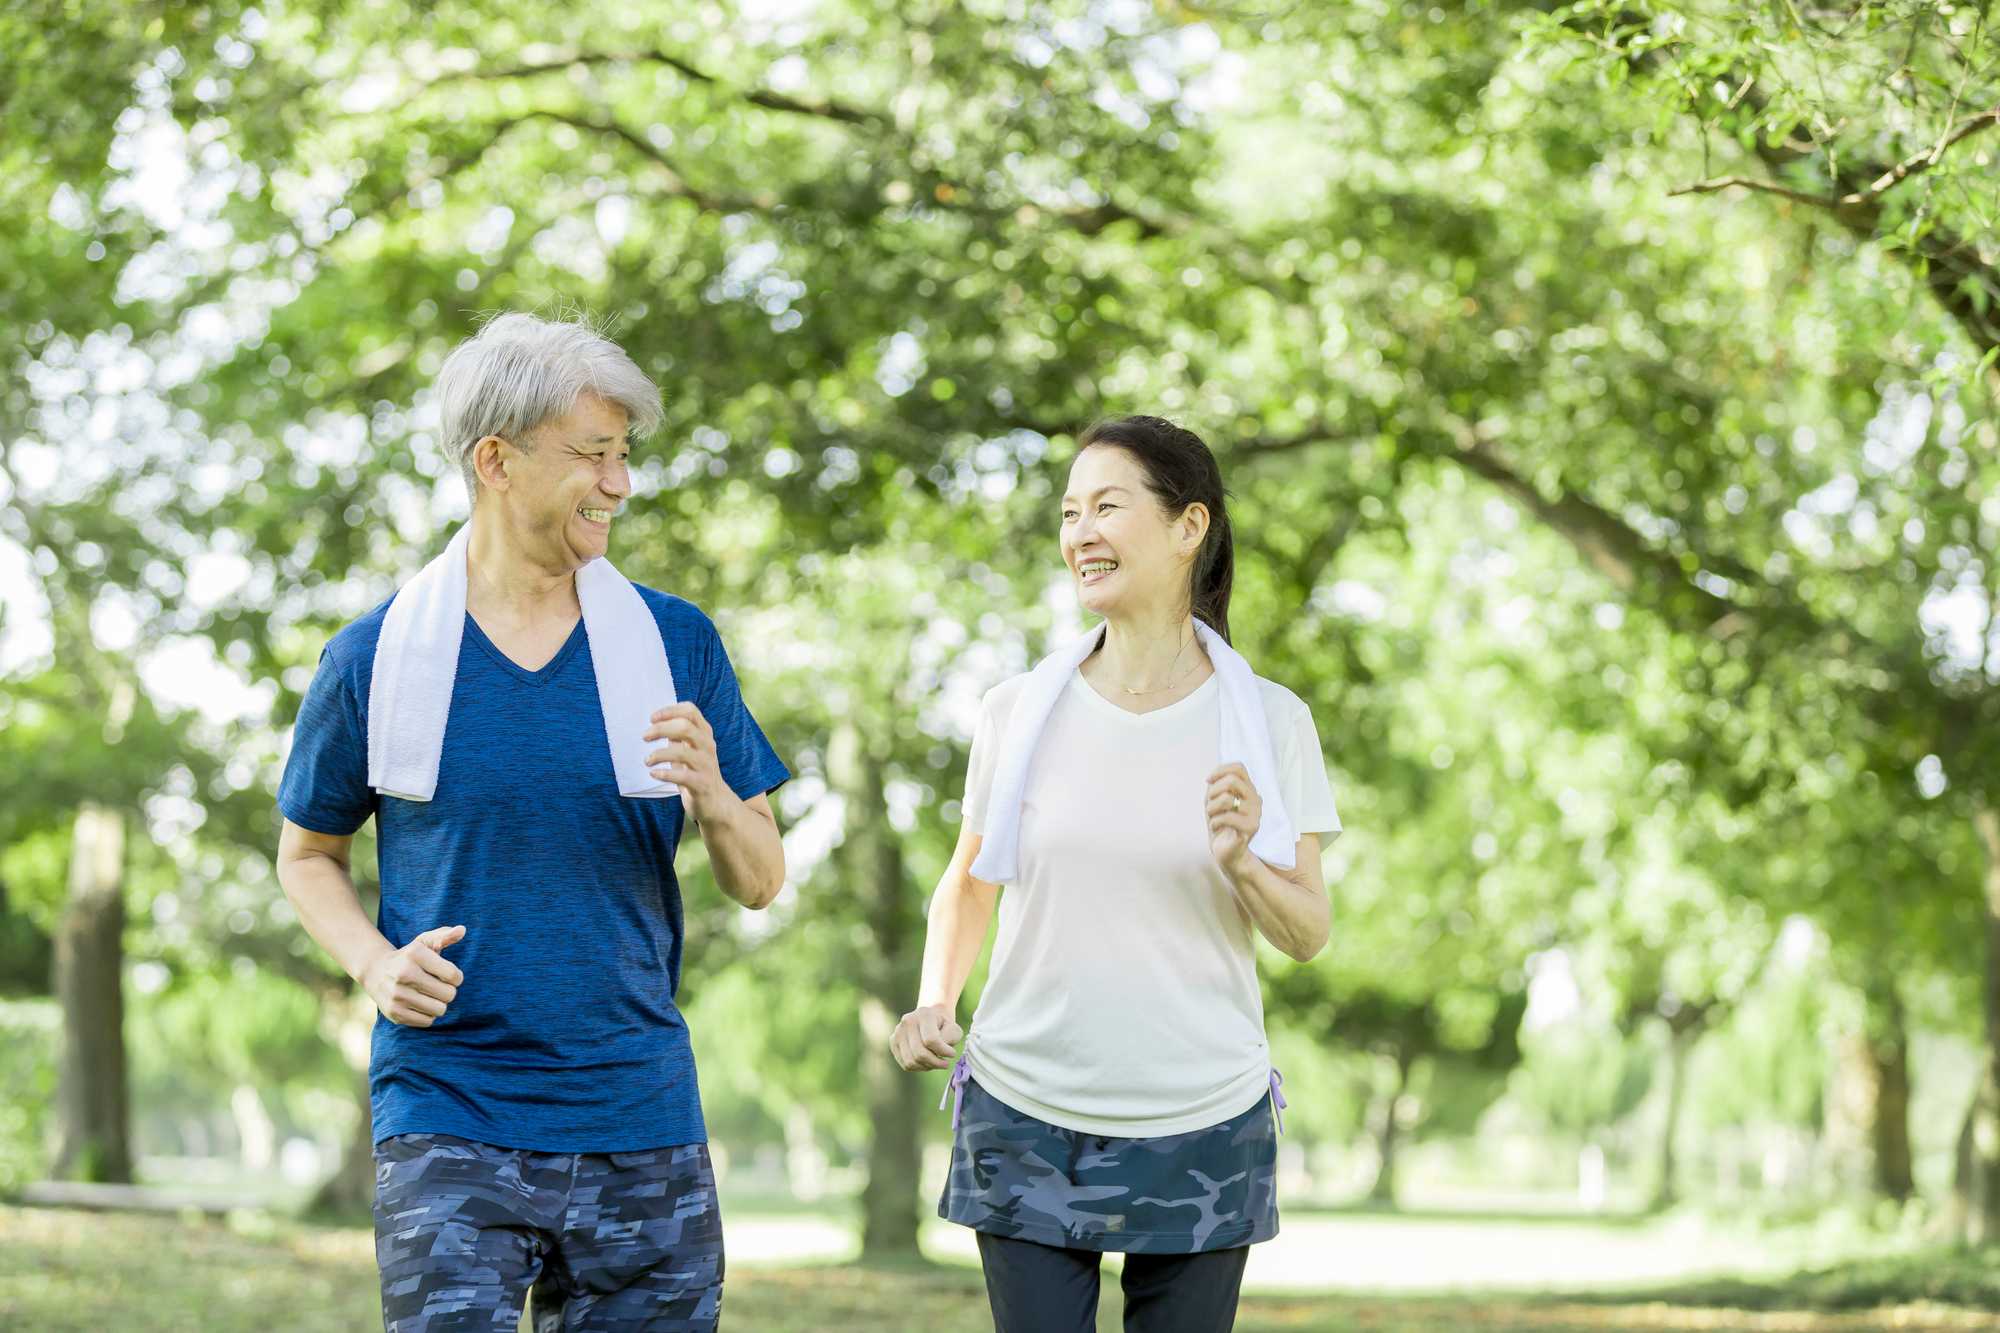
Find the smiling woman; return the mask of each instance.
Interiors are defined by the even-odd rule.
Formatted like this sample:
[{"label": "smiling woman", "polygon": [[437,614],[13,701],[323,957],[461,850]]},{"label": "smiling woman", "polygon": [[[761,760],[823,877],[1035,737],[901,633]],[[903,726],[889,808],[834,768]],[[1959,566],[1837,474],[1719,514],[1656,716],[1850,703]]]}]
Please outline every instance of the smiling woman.
[{"label": "smiling woman", "polygon": [[1085,432],[1062,501],[1057,543],[1084,609],[1104,619],[1097,630],[987,693],[973,744],[959,845],[932,902],[918,1005],[898,1023],[891,1048],[906,1070],[952,1064],[957,1000],[997,909],[1000,930],[972,1031],[954,1073],[954,1149],[940,1214],[975,1230],[1000,1333],[1081,1333],[1094,1327],[1101,1253],[1125,1252],[1126,1328],[1141,1333],[1213,1333],[1230,1327],[1249,1246],[1276,1234],[1275,1171],[1279,1075],[1270,1065],[1255,960],[1256,933],[1302,961],[1325,945],[1331,920],[1319,862],[1320,836],[1340,829],[1312,718],[1295,694],[1255,675],[1227,639],[1234,548],[1219,468],[1196,435],[1157,417],[1120,417]]}]

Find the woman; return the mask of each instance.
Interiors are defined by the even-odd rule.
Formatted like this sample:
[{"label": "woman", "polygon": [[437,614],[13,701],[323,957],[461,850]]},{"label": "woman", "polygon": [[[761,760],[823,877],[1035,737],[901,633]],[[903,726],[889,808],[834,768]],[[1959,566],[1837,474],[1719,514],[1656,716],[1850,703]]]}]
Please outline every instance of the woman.
[{"label": "woman", "polygon": [[1234,553],[1218,467],[1200,438],[1157,417],[1122,417],[1086,431],[1062,501],[1060,548],[1084,609],[1103,618],[1099,630],[987,693],[973,744],[960,841],[931,903],[918,1006],[899,1021],[891,1047],[907,1071],[952,1066],[957,1002],[999,901],[999,935],[967,1048],[953,1072],[954,1147],[940,1215],[975,1229],[998,1333],[1094,1331],[1102,1252],[1123,1251],[1127,1333],[1210,1333],[1232,1327],[1248,1245],[1276,1234],[1274,1183],[1279,1078],[1268,1064],[1252,930],[1301,961],[1321,950],[1331,928],[1318,837],[1341,828],[1309,711],[1291,691],[1255,676],[1227,643]]}]

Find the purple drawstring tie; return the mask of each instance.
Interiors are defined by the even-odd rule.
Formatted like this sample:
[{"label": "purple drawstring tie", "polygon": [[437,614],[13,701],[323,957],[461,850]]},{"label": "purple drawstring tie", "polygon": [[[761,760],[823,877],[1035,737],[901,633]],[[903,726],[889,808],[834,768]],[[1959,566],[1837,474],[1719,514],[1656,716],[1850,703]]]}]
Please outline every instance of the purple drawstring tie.
[{"label": "purple drawstring tie", "polygon": [[939,1109],[943,1110],[948,1100],[952,1105],[952,1128],[955,1134],[961,1122],[964,1087],[969,1078],[969,1070],[966,1057],[961,1055],[954,1066],[947,1086],[940,1100]]},{"label": "purple drawstring tie", "polygon": [[1282,1074],[1273,1067],[1270,1072],[1269,1085],[1277,1131],[1282,1136],[1283,1126],[1282,1113],[1288,1104],[1281,1090],[1283,1079]]}]

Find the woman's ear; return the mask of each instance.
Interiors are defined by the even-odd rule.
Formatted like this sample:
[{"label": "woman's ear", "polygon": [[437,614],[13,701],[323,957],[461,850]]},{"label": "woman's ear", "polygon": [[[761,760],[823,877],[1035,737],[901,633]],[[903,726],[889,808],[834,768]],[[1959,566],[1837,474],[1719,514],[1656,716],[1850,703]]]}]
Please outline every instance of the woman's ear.
[{"label": "woman's ear", "polygon": [[1184,509],[1179,521],[1184,554],[1191,557],[1200,549],[1210,523],[1210,514],[1205,504],[1198,501],[1191,503]]}]

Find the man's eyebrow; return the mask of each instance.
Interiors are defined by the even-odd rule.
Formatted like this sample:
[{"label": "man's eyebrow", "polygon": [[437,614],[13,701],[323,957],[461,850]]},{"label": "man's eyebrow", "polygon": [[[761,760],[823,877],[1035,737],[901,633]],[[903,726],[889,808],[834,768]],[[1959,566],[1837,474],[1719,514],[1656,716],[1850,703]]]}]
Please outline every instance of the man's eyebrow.
[{"label": "man's eyebrow", "polygon": [[[1126,487],[1114,484],[1099,488],[1096,492],[1093,492],[1093,497],[1104,495],[1114,491],[1124,494],[1130,494]],[[1062,503],[1071,503],[1075,497],[1066,493],[1062,498]]]}]

